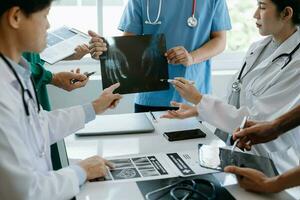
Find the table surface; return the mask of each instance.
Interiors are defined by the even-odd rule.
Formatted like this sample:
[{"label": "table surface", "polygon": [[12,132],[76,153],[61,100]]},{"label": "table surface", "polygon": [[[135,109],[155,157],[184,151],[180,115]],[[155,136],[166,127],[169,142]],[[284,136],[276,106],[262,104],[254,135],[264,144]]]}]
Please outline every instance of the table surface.
[{"label": "table surface", "polygon": [[[155,112],[154,114],[158,120],[155,123],[149,113],[146,113],[148,118],[151,120],[155,128],[155,131],[151,133],[104,136],[96,136],[80,137],[73,135],[70,136],[65,139],[66,147],[69,159],[83,159],[94,155],[98,155],[104,157],[124,156],[128,155],[147,154],[166,152],[174,152],[189,151],[193,150],[197,151],[197,145],[200,143],[221,146],[225,145],[223,141],[222,141],[213,134],[212,129],[209,125],[199,123],[196,118],[185,119],[183,120],[174,119],[172,120],[159,118],[162,112]],[[135,182],[97,182],[89,183],[89,182],[81,187],[81,192],[75,197],[79,200],[94,200],[104,199],[109,200],[118,199],[139,200],[143,198]],[[163,136],[164,131],[191,129],[193,128],[199,128],[208,135],[204,138],[187,140],[172,142],[167,141]],[[284,192],[270,195],[250,193],[241,188],[237,184],[226,186],[226,187],[233,196],[238,199],[292,199]],[[225,172],[214,175],[222,182],[226,176]]]}]

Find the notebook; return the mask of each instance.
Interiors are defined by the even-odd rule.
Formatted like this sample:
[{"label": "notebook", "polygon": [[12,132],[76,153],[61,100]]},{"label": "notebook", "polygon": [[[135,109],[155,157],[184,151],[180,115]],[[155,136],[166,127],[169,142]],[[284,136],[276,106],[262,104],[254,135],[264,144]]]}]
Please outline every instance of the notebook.
[{"label": "notebook", "polygon": [[97,116],[96,119],[86,124],[85,128],[78,131],[79,132],[74,133],[79,136],[90,136],[113,135],[130,134],[139,133],[150,133],[154,131],[154,127],[151,122],[148,118],[145,113],[132,113],[128,114],[108,115]]}]

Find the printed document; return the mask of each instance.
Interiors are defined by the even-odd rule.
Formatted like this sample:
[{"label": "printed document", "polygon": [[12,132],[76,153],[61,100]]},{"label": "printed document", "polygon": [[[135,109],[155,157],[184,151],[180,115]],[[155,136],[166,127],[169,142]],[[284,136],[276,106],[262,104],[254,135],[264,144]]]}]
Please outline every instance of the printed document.
[{"label": "printed document", "polygon": [[90,37],[86,34],[79,31],[75,29],[64,26],[48,33],[47,38],[47,47],[41,54],[40,53],[41,59],[50,64],[53,64],[64,59],[71,55],[75,53],[75,49],[78,45],[87,44],[89,43]]}]

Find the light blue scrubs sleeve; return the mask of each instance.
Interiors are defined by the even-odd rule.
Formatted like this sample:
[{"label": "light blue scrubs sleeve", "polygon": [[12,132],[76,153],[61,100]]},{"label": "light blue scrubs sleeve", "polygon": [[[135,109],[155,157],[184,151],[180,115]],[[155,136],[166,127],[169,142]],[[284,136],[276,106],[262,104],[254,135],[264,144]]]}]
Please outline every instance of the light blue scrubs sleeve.
[{"label": "light blue scrubs sleeve", "polygon": [[83,168],[78,165],[73,165],[69,166],[69,167],[74,170],[78,178],[79,182],[79,186],[83,185],[85,183],[87,176],[87,175]]},{"label": "light blue scrubs sleeve", "polygon": [[85,114],[85,123],[87,123],[95,119],[96,118],[96,114],[94,109],[91,103],[83,105],[84,112]]},{"label": "light blue scrubs sleeve", "polygon": [[225,30],[230,30],[231,28],[231,23],[229,14],[228,9],[226,2],[226,0],[216,0],[216,4],[215,7],[213,20],[212,25],[212,32],[215,32]]},{"label": "light blue scrubs sleeve", "polygon": [[143,24],[142,9],[141,0],[129,0],[127,5],[125,9],[121,18],[120,23],[118,29],[124,32],[128,32],[133,33],[139,35],[141,35],[143,30]]}]

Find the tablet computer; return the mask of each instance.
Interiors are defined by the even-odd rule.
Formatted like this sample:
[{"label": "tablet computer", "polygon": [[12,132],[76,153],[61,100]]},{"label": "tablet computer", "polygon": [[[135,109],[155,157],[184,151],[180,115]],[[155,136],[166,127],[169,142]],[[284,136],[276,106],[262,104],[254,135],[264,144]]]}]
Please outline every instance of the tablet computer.
[{"label": "tablet computer", "polygon": [[218,170],[219,171],[223,171],[226,166],[233,165],[237,166],[242,167],[252,168],[260,171],[270,177],[278,175],[278,173],[272,160],[268,158],[260,156],[242,152],[232,151],[231,150],[209,145],[199,144],[198,147],[198,153],[199,163],[201,167]]}]

